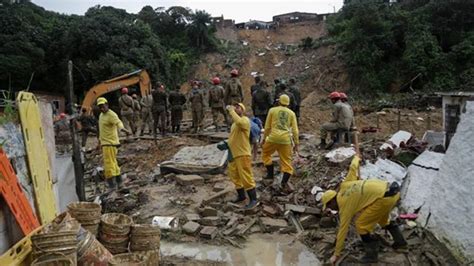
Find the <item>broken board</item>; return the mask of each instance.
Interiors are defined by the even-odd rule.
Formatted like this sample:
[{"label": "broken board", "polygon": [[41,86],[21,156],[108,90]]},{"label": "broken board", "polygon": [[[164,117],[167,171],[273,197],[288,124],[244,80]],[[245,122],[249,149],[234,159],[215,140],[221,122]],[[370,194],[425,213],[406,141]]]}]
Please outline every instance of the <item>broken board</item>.
[{"label": "broken board", "polygon": [[30,175],[33,185],[37,212],[41,223],[45,224],[53,220],[56,216],[57,212],[54,193],[53,190],[51,173],[49,159],[44,140],[44,135],[41,121],[41,117],[38,104],[38,100],[34,94],[27,92],[20,92],[16,100],[21,122],[23,134],[27,155],[27,159],[30,171]]},{"label": "broken board", "polygon": [[227,151],[222,151],[217,148],[217,145],[213,144],[213,145],[186,147],[182,148],[179,152],[175,154],[171,160],[161,163],[160,170],[162,174],[172,173],[187,174],[218,174],[223,172],[227,161]]}]

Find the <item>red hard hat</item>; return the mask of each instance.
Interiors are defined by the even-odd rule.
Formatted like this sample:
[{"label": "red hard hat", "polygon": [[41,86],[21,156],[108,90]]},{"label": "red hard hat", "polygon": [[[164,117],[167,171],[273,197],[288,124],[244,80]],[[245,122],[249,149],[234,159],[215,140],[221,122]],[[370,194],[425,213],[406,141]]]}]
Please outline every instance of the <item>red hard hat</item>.
[{"label": "red hard hat", "polygon": [[128,94],[128,89],[129,88],[125,87],[121,89],[121,93],[124,94]]},{"label": "red hard hat", "polygon": [[66,117],[66,114],[64,113],[60,113],[59,117],[61,118],[61,119]]},{"label": "red hard hat", "polygon": [[220,78],[219,77],[216,77],[212,78],[212,83],[215,85],[219,85],[220,83]]},{"label": "red hard hat", "polygon": [[239,71],[236,69],[231,69],[233,70],[229,73],[233,76],[238,76],[239,75]]},{"label": "red hard hat", "polygon": [[339,92],[333,91],[335,92],[330,93],[328,97],[331,99],[337,99],[341,98],[341,96]]},{"label": "red hard hat", "polygon": [[348,99],[347,95],[343,92],[339,92],[340,98],[343,99]]}]

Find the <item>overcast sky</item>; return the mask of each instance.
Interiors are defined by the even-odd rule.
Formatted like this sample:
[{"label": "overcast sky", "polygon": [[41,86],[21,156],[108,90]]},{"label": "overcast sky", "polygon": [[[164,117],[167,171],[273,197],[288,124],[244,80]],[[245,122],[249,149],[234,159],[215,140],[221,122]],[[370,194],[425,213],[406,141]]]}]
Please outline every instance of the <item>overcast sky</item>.
[{"label": "overcast sky", "polygon": [[111,6],[124,9],[131,13],[136,13],[140,11],[143,6],[149,5],[155,8],[158,7],[183,6],[193,9],[205,10],[213,16],[217,16],[224,15],[224,17],[234,19],[238,22],[245,22],[251,19],[269,21],[271,21],[273,15],[296,11],[318,13],[329,13],[339,9],[342,5],[343,0],[295,0],[291,1],[271,0],[241,0],[237,1],[233,0],[156,0],[32,0],[32,2],[49,10],[69,14],[84,14],[88,8],[99,4],[105,6]]}]

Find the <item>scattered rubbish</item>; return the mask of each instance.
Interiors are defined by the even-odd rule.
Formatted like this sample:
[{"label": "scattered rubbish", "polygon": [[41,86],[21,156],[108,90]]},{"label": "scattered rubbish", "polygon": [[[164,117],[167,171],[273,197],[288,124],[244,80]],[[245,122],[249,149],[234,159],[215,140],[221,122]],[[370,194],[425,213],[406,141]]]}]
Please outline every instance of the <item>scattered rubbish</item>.
[{"label": "scattered rubbish", "polygon": [[282,61],[274,65],[275,67],[279,67],[286,61]]},{"label": "scattered rubbish", "polygon": [[445,133],[444,131],[440,132],[437,132],[429,130],[425,132],[423,136],[422,141],[427,143],[427,149],[436,151],[437,152],[444,152],[445,138]]},{"label": "scattered rubbish", "polygon": [[123,214],[117,213],[108,213],[102,215],[101,219],[101,223],[99,237],[100,242],[113,254],[118,254],[128,252],[129,239],[129,235],[133,221],[129,216]]},{"label": "scattered rubbish", "polygon": [[324,192],[324,190],[320,187],[318,186],[314,186],[311,191],[311,194],[315,195],[315,198],[318,203],[320,201],[322,196]]},{"label": "scattered rubbish", "polygon": [[244,46],[248,46],[249,44],[249,42],[247,41],[242,41],[242,43]]},{"label": "scattered rubbish", "polygon": [[179,218],[175,217],[153,216],[152,225],[158,226],[161,229],[166,229],[164,230],[170,229],[177,228],[179,223]]},{"label": "scattered rubbish", "polygon": [[395,148],[400,147],[401,143],[407,143],[408,141],[412,136],[412,134],[406,131],[399,131],[393,135],[392,136],[389,140],[380,147],[380,150],[392,149],[393,150]]},{"label": "scattered rubbish", "polygon": [[267,53],[263,52],[262,53],[258,53],[258,57],[259,55],[260,57],[265,55]]},{"label": "scattered rubbish", "polygon": [[311,66],[310,65],[306,65],[304,68],[305,70],[310,68]]},{"label": "scattered rubbish", "polygon": [[355,149],[352,147],[342,147],[333,150],[327,153],[325,156],[325,158],[329,159],[327,160],[334,163],[340,163],[354,156],[356,153]]},{"label": "scattered rubbish", "polygon": [[417,227],[417,223],[413,221],[410,220],[406,222],[407,226],[409,226],[411,228]]}]

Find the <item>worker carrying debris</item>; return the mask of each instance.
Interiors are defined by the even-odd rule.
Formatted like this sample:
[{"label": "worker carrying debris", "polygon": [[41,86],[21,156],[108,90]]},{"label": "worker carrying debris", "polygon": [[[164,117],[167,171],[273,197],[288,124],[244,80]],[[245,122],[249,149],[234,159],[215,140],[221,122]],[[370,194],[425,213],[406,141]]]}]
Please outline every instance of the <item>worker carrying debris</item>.
[{"label": "worker carrying debris", "polygon": [[131,132],[127,129],[126,129],[116,113],[109,109],[108,102],[105,98],[101,97],[97,99],[97,105],[101,112],[99,119],[99,144],[102,149],[104,168],[104,173],[109,190],[112,191],[116,186],[120,188],[122,184],[121,171],[116,158],[118,150],[119,142],[118,130],[124,131],[125,133],[130,134]]},{"label": "worker carrying debris", "polygon": [[[259,86],[255,87],[255,89],[252,94],[252,109],[255,117],[259,118],[264,126],[266,119],[269,110],[272,106],[273,105],[273,101],[270,93],[266,89],[265,83],[264,81],[260,81]],[[257,77],[256,80],[257,82]]]},{"label": "worker carrying debris", "polygon": [[229,123],[227,115],[224,109],[224,90],[222,86],[220,86],[221,81],[219,77],[214,77],[212,80],[213,85],[210,90],[209,93],[209,107],[211,108],[213,121],[215,128],[216,132],[219,132],[218,115],[221,114],[223,115],[226,125],[229,126]]},{"label": "worker carrying debris", "polygon": [[202,126],[202,122],[204,117],[204,97],[203,92],[199,89],[198,82],[194,81],[193,84],[188,100],[190,102],[192,111],[193,133],[196,133],[200,131]]},{"label": "worker carrying debris", "polygon": [[[121,95],[118,101],[119,103],[121,119],[122,119],[124,126],[127,130],[129,132],[133,132],[134,135],[134,133],[136,129],[135,120],[133,119],[134,111],[134,101],[132,97],[128,95],[129,91],[127,87],[125,87],[121,89]],[[127,137],[131,134],[127,133]]]},{"label": "worker carrying debris", "polygon": [[298,154],[299,134],[296,116],[293,111],[289,109],[290,99],[285,93],[279,97],[279,106],[271,108],[266,119],[262,149],[262,159],[267,171],[266,179],[274,179],[274,166],[272,160],[272,154],[276,151],[278,152],[280,159],[280,171],[284,174],[281,183],[281,187],[285,193],[291,192],[288,182],[293,173],[292,160],[292,150]]},{"label": "worker carrying debris", "polygon": [[158,83],[152,92],[153,102],[152,110],[153,116],[153,131],[155,139],[157,135],[157,127],[159,127],[160,132],[163,137],[166,133],[166,124],[168,105],[168,96],[163,85],[160,83]]},{"label": "worker carrying debris", "polygon": [[178,133],[180,132],[180,128],[181,122],[183,118],[183,106],[186,102],[186,97],[180,91],[180,87],[179,85],[175,87],[175,89],[170,93],[169,98],[169,102],[171,110],[171,120],[172,132],[174,133]]},{"label": "worker carrying debris", "polygon": [[[338,130],[348,131],[353,123],[353,113],[349,105],[342,103],[340,93],[338,92],[332,92],[328,96],[332,103],[334,108],[332,118],[329,122],[323,123],[320,128],[320,135],[321,139],[320,148],[323,149],[327,149],[331,147],[336,141],[336,134]],[[331,133],[332,142],[329,145],[326,143],[326,139],[329,132]]]},{"label": "worker carrying debris", "polygon": [[152,110],[153,102],[153,98],[151,94],[143,96],[140,100],[141,110],[141,117],[142,123],[141,127],[140,136],[144,136],[145,128],[148,128],[148,131],[151,136],[153,125],[153,119]]},{"label": "worker carrying debris", "polygon": [[363,180],[359,180],[358,174],[360,162],[360,158],[356,155],[351,163],[348,175],[345,180],[341,183],[339,191],[331,190],[326,191],[322,196],[323,210],[328,209],[339,212],[340,221],[334,254],[331,258],[331,263],[335,264],[338,260],[344,247],[344,242],[348,232],[351,221],[356,215],[355,223],[355,227],[363,242],[365,254],[361,260],[365,263],[375,263],[378,259],[379,242],[375,237],[371,235],[377,224],[389,231],[395,241],[392,247],[396,249],[406,247],[407,244],[397,224],[389,220],[391,210],[394,208],[400,198],[400,188],[397,182],[391,183],[377,179]]},{"label": "worker carrying debris", "polygon": [[231,78],[226,82],[225,87],[225,100],[224,100],[226,105],[232,105],[234,104],[243,102],[243,91],[241,82],[238,77],[239,73],[237,69],[234,69],[230,72]]},{"label": "worker carrying debris", "polygon": [[81,115],[79,116],[78,121],[79,122],[81,126],[82,142],[82,147],[86,147],[86,145],[89,133],[92,133],[97,134],[97,121],[94,116],[88,113],[86,108],[84,108],[80,111],[82,111]]},{"label": "worker carrying debris", "polygon": [[253,177],[251,158],[251,147],[249,139],[250,135],[251,125],[250,119],[244,115],[246,109],[243,103],[238,103],[233,106],[231,105],[226,106],[227,109],[233,121],[228,141],[229,150],[232,155],[232,161],[229,162],[228,167],[228,174],[235,186],[238,194],[238,196],[234,203],[240,203],[246,200],[245,190],[249,197],[249,201],[245,208],[246,209],[254,209],[258,204],[256,190],[256,184]]}]

